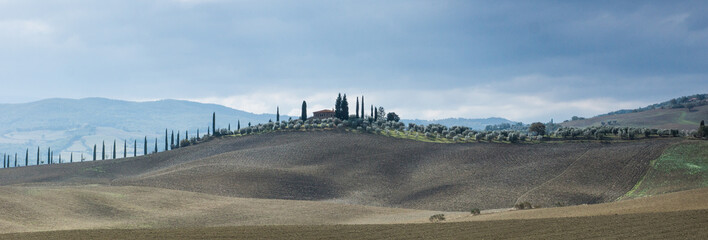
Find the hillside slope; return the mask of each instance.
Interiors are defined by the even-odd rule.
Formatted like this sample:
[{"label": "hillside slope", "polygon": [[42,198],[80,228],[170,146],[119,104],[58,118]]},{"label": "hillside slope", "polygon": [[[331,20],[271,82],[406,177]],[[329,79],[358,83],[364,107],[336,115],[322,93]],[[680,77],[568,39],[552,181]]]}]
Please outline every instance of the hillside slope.
[{"label": "hillside slope", "polygon": [[563,127],[578,127],[601,126],[602,122],[609,122],[616,121],[616,126],[641,127],[663,129],[696,130],[701,120],[708,120],[708,105],[696,107],[690,111],[686,108],[666,109],[656,109],[639,112],[637,112],[599,116],[591,118],[560,123]]},{"label": "hillside slope", "polygon": [[471,144],[440,144],[419,142],[374,135],[332,131],[318,132],[285,132],[220,139],[167,152],[126,159],[5,169],[0,169],[0,185],[48,185],[107,184],[118,186],[145,186],[237,197],[280,199],[314,200],[375,206],[454,211],[466,211],[473,207],[487,209],[512,207],[517,201],[526,201],[547,206],[560,202],[567,205],[613,201],[631,189],[647,171],[650,161],[657,158],[668,146],[680,140],[668,139],[611,143],[516,144],[475,143]]}]

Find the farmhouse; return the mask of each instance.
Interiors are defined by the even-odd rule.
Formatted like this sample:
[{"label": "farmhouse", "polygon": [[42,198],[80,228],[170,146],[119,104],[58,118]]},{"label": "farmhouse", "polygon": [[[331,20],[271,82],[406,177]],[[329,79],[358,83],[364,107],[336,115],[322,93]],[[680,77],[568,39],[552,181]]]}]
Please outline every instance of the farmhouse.
[{"label": "farmhouse", "polygon": [[313,117],[316,118],[322,119],[331,118],[335,117],[335,111],[327,109],[322,110],[313,112]]}]

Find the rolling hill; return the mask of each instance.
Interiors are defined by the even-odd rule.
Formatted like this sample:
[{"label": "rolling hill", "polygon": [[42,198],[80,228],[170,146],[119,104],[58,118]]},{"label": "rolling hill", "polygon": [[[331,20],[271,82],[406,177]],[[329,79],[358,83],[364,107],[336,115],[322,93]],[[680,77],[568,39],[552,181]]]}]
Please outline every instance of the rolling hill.
[{"label": "rolling hill", "polygon": [[508,208],[521,200],[547,206],[559,203],[570,205],[613,201],[632,189],[648,170],[650,161],[659,157],[665,149],[681,140],[673,139],[657,139],[614,143],[582,142],[558,144],[504,144],[486,143],[464,144],[439,144],[392,138],[379,135],[351,133],[342,131],[316,131],[312,132],[283,132],[219,139],[197,145],[151,155],[115,160],[4,169],[0,170],[0,185],[48,184],[53,185],[100,184],[116,186],[136,186],[161,188],[235,197],[322,201],[373,206],[452,211],[465,211],[472,207],[485,209]]},{"label": "rolling hill", "polygon": [[654,109],[638,112],[632,112],[598,116],[591,118],[580,120],[570,121],[561,123],[562,126],[569,127],[578,127],[601,126],[603,122],[616,122],[615,126],[639,127],[663,129],[696,130],[701,120],[708,120],[708,104],[702,106],[698,106],[690,110],[686,108],[678,108]]}]

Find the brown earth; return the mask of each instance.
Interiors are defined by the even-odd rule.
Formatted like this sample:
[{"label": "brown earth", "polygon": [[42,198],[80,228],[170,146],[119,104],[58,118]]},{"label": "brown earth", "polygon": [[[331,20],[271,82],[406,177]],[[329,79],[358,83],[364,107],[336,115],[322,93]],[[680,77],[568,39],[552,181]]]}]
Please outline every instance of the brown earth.
[{"label": "brown earth", "polygon": [[640,141],[606,144],[599,143],[531,144],[437,144],[390,138],[376,135],[335,132],[299,132],[295,133],[278,133],[217,140],[195,146],[142,157],[115,160],[8,169],[0,170],[0,185],[37,183],[65,185],[78,184],[107,184],[117,186],[146,186],[238,197],[307,200],[321,200],[377,206],[460,211],[475,207],[487,209],[511,207],[518,199],[548,205],[560,202],[567,204],[597,203],[613,200],[630,190],[645,172],[649,161],[656,158],[673,140]]},{"label": "brown earth", "polygon": [[549,207],[556,203],[571,205],[613,201],[631,189],[647,170],[649,161],[655,159],[670,145],[681,141],[674,139],[660,139],[610,143],[582,142],[556,144],[505,144],[490,143],[446,144],[427,143],[368,134],[361,134],[338,131],[298,132],[274,133],[242,137],[229,137],[171,151],[140,157],[114,160],[0,169],[0,186],[24,185],[57,186],[95,184],[118,186],[143,186],[245,198],[311,200],[388,207],[451,211],[467,211],[471,208],[491,209],[512,207],[517,201],[527,201]]},{"label": "brown earth", "polygon": [[640,127],[663,129],[696,130],[701,120],[708,120],[708,105],[695,107],[691,112],[687,108],[669,109],[657,109],[640,112],[620,114],[600,116],[581,120],[571,121],[560,124],[567,127],[578,127],[601,126],[601,122],[617,121],[617,126]]},{"label": "brown earth", "polygon": [[598,239],[704,239],[708,238],[708,207],[705,200],[708,195],[708,189],[703,189],[605,204],[544,209],[526,210],[461,217],[454,219],[462,222],[415,224],[318,225],[245,226],[227,227],[201,227],[138,229],[99,229],[0,234],[0,239],[433,239]]},{"label": "brown earth", "polygon": [[[401,223],[426,222],[428,217],[439,212],[405,209],[373,207],[367,206],[308,201],[237,198],[219,196],[208,194],[144,187],[117,187],[93,185],[94,186],[22,186],[0,187],[0,233],[107,228],[133,229],[138,228],[175,228],[254,225],[296,225]],[[461,214],[444,212],[451,216]]]},{"label": "brown earth", "polygon": [[[16,199],[18,194],[32,197],[32,201],[22,201],[19,205],[34,205],[30,202],[46,201],[55,207],[47,207],[47,203],[42,203],[46,220],[59,229],[75,229],[71,230],[0,234],[0,239],[246,239],[441,239],[517,238],[532,239],[623,238],[658,239],[705,239],[708,234],[708,188],[687,191],[603,204],[528,210],[506,211],[475,216],[465,213],[445,213],[451,223],[420,223],[433,212],[399,209],[387,209],[306,201],[241,199],[150,188],[89,186],[91,187],[50,187],[39,190],[34,187],[1,187],[4,198]],[[107,199],[122,198],[131,200],[105,201],[105,207],[97,208],[91,205],[77,206],[75,201],[69,201],[63,204],[57,203],[78,196]],[[66,218],[67,212],[57,211],[57,207],[83,213],[74,215],[82,219],[92,215],[92,220],[80,224],[90,224],[69,226],[78,222]],[[135,216],[132,222],[121,218],[127,215],[142,211],[148,219]],[[346,219],[351,218],[363,221],[357,223],[380,223],[374,224],[349,225]],[[113,225],[98,226],[101,223],[110,223],[107,212],[114,212]],[[152,226],[139,226],[135,224],[154,221]],[[410,220],[418,224],[380,224],[385,223],[401,223]],[[31,220],[23,226],[33,226]],[[177,212],[172,212],[167,209],[181,209]],[[190,194],[188,198],[176,197]],[[109,208],[114,210],[105,211],[100,208]],[[261,226],[242,226],[255,224]]]}]

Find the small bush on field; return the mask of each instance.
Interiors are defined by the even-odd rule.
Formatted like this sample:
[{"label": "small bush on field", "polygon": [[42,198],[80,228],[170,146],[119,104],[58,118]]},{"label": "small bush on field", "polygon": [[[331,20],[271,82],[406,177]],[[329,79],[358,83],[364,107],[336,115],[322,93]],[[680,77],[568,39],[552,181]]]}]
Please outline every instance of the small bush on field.
[{"label": "small bush on field", "polygon": [[531,203],[530,203],[526,201],[524,202],[515,204],[515,209],[520,210],[528,209],[532,209],[532,207]]},{"label": "small bush on field", "polygon": [[436,223],[441,221],[445,221],[445,219],[444,214],[434,214],[436,215],[432,215],[429,219],[430,222]]},{"label": "small bush on field", "polygon": [[479,208],[472,208],[471,210],[471,214],[476,215],[482,214],[481,213],[481,212]]}]

